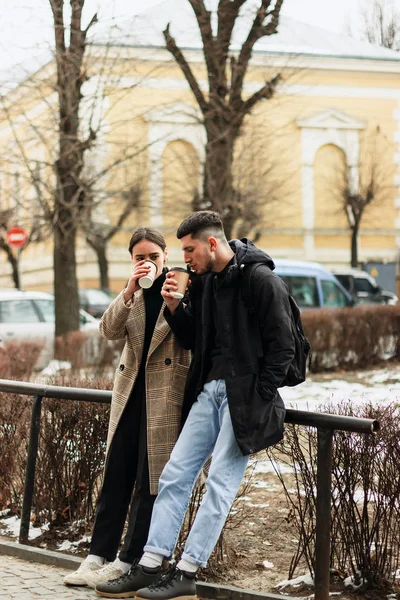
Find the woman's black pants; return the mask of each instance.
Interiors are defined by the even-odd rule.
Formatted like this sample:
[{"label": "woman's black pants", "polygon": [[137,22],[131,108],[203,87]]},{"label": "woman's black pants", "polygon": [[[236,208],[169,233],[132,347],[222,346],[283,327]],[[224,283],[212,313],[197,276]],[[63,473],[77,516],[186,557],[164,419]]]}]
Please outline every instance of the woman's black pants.
[{"label": "woman's black pants", "polygon": [[103,557],[108,561],[113,561],[117,554],[127,514],[129,508],[128,527],[119,556],[120,560],[131,563],[142,555],[144,546],[147,540],[153,506],[156,496],[150,494],[147,447],[145,394],[143,377],[138,380],[121,417],[111,444],[105,469],[102,488],[97,503],[96,514],[90,549],[90,553]]}]

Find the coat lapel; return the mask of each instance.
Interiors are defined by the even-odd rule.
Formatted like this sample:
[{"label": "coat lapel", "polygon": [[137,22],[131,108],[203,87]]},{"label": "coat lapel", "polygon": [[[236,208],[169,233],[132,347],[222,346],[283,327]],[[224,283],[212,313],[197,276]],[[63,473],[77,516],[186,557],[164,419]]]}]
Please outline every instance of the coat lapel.
[{"label": "coat lapel", "polygon": [[144,298],[142,290],[138,290],[134,295],[135,296],[134,305],[131,311],[132,316],[134,335],[130,335],[132,342],[131,348],[137,357],[138,364],[140,364],[141,360],[144,342],[145,330],[146,316]]},{"label": "coat lapel", "polygon": [[164,340],[168,334],[170,330],[169,326],[163,315],[165,307],[165,302],[163,302],[158,317],[154,330],[149,349],[147,361],[151,355],[156,349]]}]

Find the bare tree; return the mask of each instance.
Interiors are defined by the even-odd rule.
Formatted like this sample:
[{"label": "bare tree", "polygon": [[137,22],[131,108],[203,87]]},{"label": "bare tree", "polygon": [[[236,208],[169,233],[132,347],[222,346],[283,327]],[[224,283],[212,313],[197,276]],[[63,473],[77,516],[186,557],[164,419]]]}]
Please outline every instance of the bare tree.
[{"label": "bare tree", "polygon": [[82,229],[84,233],[86,241],[96,254],[99,269],[100,283],[100,287],[107,290],[110,289],[107,255],[107,246],[111,239],[119,232],[126,221],[133,211],[140,209],[143,195],[143,190],[140,184],[138,183],[125,191],[117,192],[122,198],[123,204],[122,208],[114,224],[96,218],[94,204],[88,204],[88,208],[86,212],[86,216],[82,221]]},{"label": "bare tree", "polygon": [[[79,328],[79,308],[78,285],[76,269],[76,240],[79,217],[84,203],[85,195],[81,180],[81,175],[84,163],[84,154],[92,145],[96,137],[95,131],[91,129],[84,140],[80,134],[79,110],[82,97],[82,86],[86,79],[84,60],[88,32],[97,20],[97,14],[92,17],[87,27],[82,27],[82,12],[85,0],[70,0],[71,14],[68,28],[65,22],[65,0],[49,0],[52,12],[55,38],[55,58],[57,74],[57,90],[59,110],[59,127],[58,132],[59,154],[55,164],[55,169],[57,181],[54,200],[54,217],[53,222],[54,252],[55,335],[60,336]],[[69,33],[69,45],[65,42]]]},{"label": "bare tree", "polygon": [[394,168],[389,167],[385,157],[386,141],[378,126],[373,134],[367,135],[362,141],[358,164],[350,167],[345,163],[337,169],[335,176],[336,180],[335,189],[338,195],[347,220],[351,238],[350,247],[352,267],[359,267],[358,249],[361,224],[367,209],[372,205],[382,206],[393,196],[394,190],[393,180]]},{"label": "bare tree", "polygon": [[[23,253],[31,243],[36,243],[46,239],[50,236],[50,231],[45,219],[43,213],[40,203],[33,200],[32,195],[36,193],[33,186],[27,186],[26,180],[24,181],[23,173],[15,170],[16,166],[15,156],[11,150],[8,153],[8,164],[4,161],[2,167],[2,176],[14,180],[14,186],[7,190],[7,200],[2,198],[2,208],[0,211],[0,249],[4,251],[11,268],[11,275],[14,285],[17,289],[21,287],[20,264],[20,260]],[[22,224],[27,233],[28,238],[24,246],[17,249],[13,248],[7,241],[7,233],[9,229],[16,225]],[[37,178],[37,170],[33,168],[33,172]]]},{"label": "bare tree", "polygon": [[218,211],[222,214],[227,234],[230,238],[238,213],[238,209],[233,187],[233,176],[232,169],[235,143],[240,133],[245,118],[262,99],[267,100],[272,97],[281,78],[279,73],[267,81],[254,93],[243,99],[244,84],[254,46],[260,38],[276,34],[283,0],[258,0],[258,6],[246,38],[236,57],[230,50],[233,30],[241,9],[248,0],[218,0],[216,33],[214,33],[212,25],[212,12],[206,8],[204,0],[188,0],[194,12],[200,32],[208,78],[208,94],[204,93],[191,67],[171,34],[169,24],[164,33],[166,46],[181,69],[201,110],[207,136],[202,205]]},{"label": "bare tree", "polygon": [[[12,133],[13,143],[12,161],[17,162],[25,180],[35,191],[35,202],[39,203],[46,223],[53,236],[54,279],[56,337],[79,328],[79,308],[76,249],[77,235],[83,231],[87,241],[97,254],[102,286],[107,280],[106,245],[131,215],[138,201],[137,168],[133,163],[138,156],[147,151],[149,145],[132,133],[126,134],[126,120],[141,119],[144,115],[116,110],[118,105],[147,74],[138,77],[138,83],[120,87],[121,72],[117,67],[120,55],[112,38],[97,46],[89,43],[88,33],[97,20],[95,14],[84,28],[82,24],[82,16],[85,0],[71,0],[70,18],[66,19],[69,3],[64,0],[49,0],[53,17],[55,41],[55,61],[43,66],[36,74],[28,76],[16,89],[0,99],[4,117]],[[123,201],[112,204],[112,218],[97,220],[99,204],[115,200],[116,195]],[[132,172],[121,182],[117,181],[121,165]],[[32,206],[27,200],[24,205],[25,214],[31,214]],[[37,118],[37,112],[46,114],[45,118]],[[15,98],[20,98],[17,112]],[[58,136],[55,144],[53,131]],[[157,67],[150,68],[153,75]],[[38,169],[42,176],[36,177]]]},{"label": "bare tree", "polygon": [[15,288],[20,289],[20,276],[19,267],[18,254],[14,252],[11,246],[7,242],[6,235],[8,230],[10,226],[12,214],[12,210],[2,210],[0,213],[0,249],[4,251],[6,255],[11,268],[12,273],[12,277]]},{"label": "bare tree", "polygon": [[400,12],[395,7],[393,0],[373,0],[372,2],[368,2],[365,7],[362,14],[363,20],[363,33],[368,41],[374,44],[395,50],[400,50]]}]

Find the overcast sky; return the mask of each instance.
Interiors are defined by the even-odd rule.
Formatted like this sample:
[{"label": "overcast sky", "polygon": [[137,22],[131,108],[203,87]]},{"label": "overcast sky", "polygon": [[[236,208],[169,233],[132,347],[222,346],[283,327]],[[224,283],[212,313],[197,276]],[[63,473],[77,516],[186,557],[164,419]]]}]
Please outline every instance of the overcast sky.
[{"label": "overcast sky", "polygon": [[[49,0],[1,0],[2,16],[0,23],[0,65],[1,79],[16,64],[21,63],[47,49],[52,42],[53,34],[51,26],[51,12]],[[359,18],[361,9],[369,0],[284,0],[283,7],[283,13],[296,19],[323,27],[336,32],[343,32],[349,22],[356,23]],[[161,0],[86,0],[85,6],[87,18],[97,11],[99,16],[100,24],[104,26],[114,18],[121,19],[133,16],[142,10],[158,4]],[[394,0],[399,5],[400,0]],[[173,13],[170,20],[173,21]]]}]

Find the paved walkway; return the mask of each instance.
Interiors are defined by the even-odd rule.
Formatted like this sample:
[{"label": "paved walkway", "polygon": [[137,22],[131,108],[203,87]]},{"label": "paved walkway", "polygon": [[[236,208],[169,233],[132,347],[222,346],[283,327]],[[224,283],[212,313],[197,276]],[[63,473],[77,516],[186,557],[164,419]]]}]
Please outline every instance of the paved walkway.
[{"label": "paved walkway", "polygon": [[14,557],[4,555],[0,555],[0,600],[68,600],[72,599],[79,600],[94,599],[98,597],[93,589],[86,587],[70,587],[64,586],[62,582],[65,575],[71,571],[57,567],[25,561]]}]

